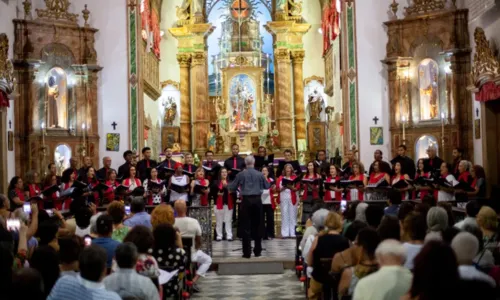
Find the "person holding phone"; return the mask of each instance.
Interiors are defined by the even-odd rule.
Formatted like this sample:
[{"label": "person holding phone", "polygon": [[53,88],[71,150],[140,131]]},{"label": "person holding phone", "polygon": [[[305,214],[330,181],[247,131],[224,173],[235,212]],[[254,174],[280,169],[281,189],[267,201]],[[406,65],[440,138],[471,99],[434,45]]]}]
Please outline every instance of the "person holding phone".
[{"label": "person holding phone", "polygon": [[9,189],[8,187],[9,192],[8,196],[10,201],[10,208],[12,212],[18,208],[22,207],[25,201],[24,186],[22,178],[18,176],[14,176],[11,180],[9,184]]}]

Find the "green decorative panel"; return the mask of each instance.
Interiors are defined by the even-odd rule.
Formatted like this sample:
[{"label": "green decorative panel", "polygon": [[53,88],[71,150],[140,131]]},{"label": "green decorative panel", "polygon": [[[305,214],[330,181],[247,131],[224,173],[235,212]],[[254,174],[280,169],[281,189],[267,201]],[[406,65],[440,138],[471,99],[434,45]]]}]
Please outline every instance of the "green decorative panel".
[{"label": "green decorative panel", "polygon": [[359,150],[358,135],[358,101],[357,88],[358,90],[357,81],[357,72],[356,57],[357,53],[356,48],[356,34],[355,1],[351,0],[352,1],[346,1],[347,4],[345,13],[346,29],[347,33],[346,38],[347,50],[348,76],[348,110],[350,133],[349,139],[350,143],[349,147],[356,145]]},{"label": "green decorative panel", "polygon": [[137,73],[138,71],[138,59],[139,55],[137,47],[137,30],[136,28],[138,19],[136,7],[129,5],[127,9],[128,13],[128,26],[129,32],[128,36],[129,62],[129,106],[130,118],[130,141],[131,149],[138,150],[139,145],[138,118],[138,82],[139,78]]},{"label": "green decorative panel", "polygon": [[354,82],[350,82],[349,85],[349,107],[350,129],[350,136],[351,144],[356,144],[357,146],[357,116],[356,112],[357,106],[356,87],[356,83]]},{"label": "green decorative panel", "polygon": [[351,5],[347,7],[347,33],[349,58],[348,62],[349,68],[356,68],[355,61],[356,61],[355,57],[356,53],[355,48],[355,40],[354,36],[355,28],[354,9],[354,5],[352,3]]}]

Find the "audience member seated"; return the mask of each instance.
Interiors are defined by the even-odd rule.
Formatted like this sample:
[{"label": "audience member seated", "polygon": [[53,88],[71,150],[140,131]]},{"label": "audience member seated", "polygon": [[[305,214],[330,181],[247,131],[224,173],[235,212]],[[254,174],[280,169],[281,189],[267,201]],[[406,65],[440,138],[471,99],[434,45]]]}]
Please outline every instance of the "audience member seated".
[{"label": "audience member seated", "polygon": [[205,277],[206,273],[210,267],[212,262],[212,258],[201,250],[201,227],[198,220],[186,216],[187,209],[185,201],[176,201],[174,206],[177,215],[175,219],[174,227],[178,229],[182,237],[188,237],[193,238],[193,247],[191,250],[191,261],[195,262],[199,264],[196,274],[193,278],[193,289],[199,293],[199,289],[196,284],[200,277]]},{"label": "audience member seated", "polygon": [[495,264],[499,264],[499,260],[496,258],[498,251],[497,247],[498,241],[498,236],[497,232],[498,228],[498,217],[496,213],[492,208],[487,206],[483,206],[479,211],[476,219],[477,223],[483,234],[484,248],[491,251],[495,258]]},{"label": "audience member seated", "polygon": [[46,220],[40,224],[38,228],[37,235],[39,239],[39,245],[42,246],[48,246],[52,247],[55,251],[59,251],[59,246],[57,236],[58,230],[59,228],[57,224],[52,220]]},{"label": "audience member seated", "polygon": [[365,213],[366,219],[367,224],[374,229],[378,228],[382,219],[384,215],[384,210],[381,206],[377,205],[369,205],[366,209]]},{"label": "audience member seated", "polygon": [[[153,254],[157,261],[160,268],[162,269],[166,269],[170,272],[177,270],[181,273],[185,271],[187,260],[186,253],[182,247],[182,241],[180,235],[171,224],[161,224],[156,226],[153,232],[155,242]],[[180,286],[177,284],[180,273],[177,277],[177,282],[175,279],[171,280],[165,284],[163,293],[164,297],[171,297],[175,295],[178,295]]]},{"label": "audience member seated", "polygon": [[347,207],[343,214],[344,215],[344,219],[343,230],[342,234],[345,234],[346,230],[348,229],[351,223],[355,221],[356,213],[357,206],[358,206],[360,202],[358,201],[357,201],[348,202],[348,203]]},{"label": "audience member seated", "polygon": [[403,227],[403,223],[406,217],[407,216],[412,212],[414,211],[414,207],[413,203],[409,202],[403,202],[400,206],[399,211],[398,209],[398,214],[397,216],[400,223],[400,227],[402,228]]},{"label": "audience member seated", "polygon": [[143,197],[133,197],[130,205],[131,213],[131,217],[124,221],[124,225],[129,227],[133,227],[137,225],[142,225],[152,229],[151,221],[151,217],[145,210],[145,203]]},{"label": "audience member seated", "polygon": [[129,242],[121,244],[116,248],[115,258],[118,268],[115,272],[103,279],[103,284],[107,290],[115,292],[123,299],[137,299],[158,300],[160,299],[158,290],[149,278],[138,274],[135,269],[138,257],[138,252],[136,246]]},{"label": "audience member seated", "polygon": [[367,223],[366,216],[366,209],[368,208],[368,204],[363,202],[360,202],[356,207],[355,220],[361,221]]},{"label": "audience member seated", "polygon": [[139,254],[137,259],[136,270],[138,274],[148,277],[156,284],[160,273],[157,261],[151,254],[155,243],[153,235],[149,228],[141,225],[138,225],[132,228],[124,239],[124,242],[129,242],[135,245]]},{"label": "audience member seated", "polygon": [[309,249],[315,236],[323,229],[326,218],[329,212],[327,209],[322,208],[312,213],[311,217],[306,223],[306,228],[299,246],[302,251],[303,258],[308,255],[303,253],[307,243],[309,243]]},{"label": "audience member seated", "polygon": [[414,264],[412,285],[409,291],[401,300],[410,300],[427,299],[431,300],[452,299],[459,299],[460,292],[458,288],[460,284],[456,257],[451,247],[446,245],[439,241],[430,241],[422,248],[419,254],[415,257]]},{"label": "audience member seated", "polygon": [[349,227],[344,235],[344,237],[348,239],[350,247],[343,251],[335,254],[333,258],[332,263],[331,271],[334,273],[340,273],[344,269],[352,266],[358,263],[357,259],[358,257],[356,250],[353,246],[359,231],[368,226],[366,223],[359,221],[354,221]]},{"label": "audience member seated", "polygon": [[107,272],[107,256],[106,251],[101,247],[95,245],[91,245],[83,250],[79,259],[80,273],[80,277],[64,276],[59,279],[49,295],[48,300],[77,299],[88,299],[111,300],[121,300],[120,296],[114,292],[106,290],[102,282]]},{"label": "audience member seated", "polygon": [[107,261],[106,265],[109,269],[112,265],[113,258],[116,248],[120,243],[116,241],[111,238],[113,229],[113,221],[112,217],[106,214],[102,214],[104,215],[99,216],[96,223],[97,238],[92,241],[92,244],[98,246],[102,248],[106,251],[107,257]]},{"label": "audience member seated", "polygon": [[487,273],[493,268],[495,264],[495,260],[492,253],[489,249],[485,249],[484,246],[483,234],[479,227],[475,226],[465,225],[463,229],[466,232],[468,232],[474,235],[478,241],[479,247],[478,253],[473,261],[477,268]]},{"label": "audience member seated", "polygon": [[402,202],[401,197],[401,193],[397,191],[393,190],[389,190],[388,195],[389,206],[387,206],[384,210],[384,214],[386,215],[398,217],[399,208]]},{"label": "audience member seated", "polygon": [[408,269],[403,267],[406,257],[406,248],[398,241],[391,238],[381,242],[375,251],[375,255],[380,267],[378,271],[363,278],[359,281],[354,290],[353,300],[384,300],[399,299],[406,294],[411,286],[412,280],[412,274]]},{"label": "audience member seated", "polygon": [[173,225],[175,222],[174,212],[172,206],[164,203],[161,204],[156,206],[151,213],[151,222],[153,229],[153,230],[158,226],[162,224],[168,224]]},{"label": "audience member seated", "polygon": [[480,208],[478,202],[475,200],[470,200],[466,205],[466,217],[461,221],[457,222],[454,226],[461,230],[463,230],[464,226],[478,226],[477,224],[476,217],[478,213]]},{"label": "audience member seated", "polygon": [[478,253],[479,248],[479,244],[475,236],[470,233],[466,232],[461,232],[452,240],[451,246],[456,255],[459,266],[458,269],[460,278],[466,280],[477,280],[484,281],[491,285],[492,287],[496,287],[496,283],[491,277],[484,273],[476,269],[476,268],[473,264],[473,260]]},{"label": "audience member seated", "polygon": [[451,246],[452,241],[455,237],[455,236],[461,232],[461,230],[453,226],[451,227],[447,227],[442,233],[442,241],[447,245]]},{"label": "audience member seated", "polygon": [[40,300],[45,300],[47,296],[44,293],[44,283],[41,274],[36,270],[32,268],[24,268],[16,272],[13,276],[11,289],[14,293],[11,298],[7,295],[5,290],[2,290],[2,297],[5,297],[7,299],[19,299]]},{"label": "audience member seated", "polygon": [[375,251],[381,241],[375,229],[369,227],[363,229],[359,232],[354,246],[358,255],[357,259],[358,263],[354,266],[345,269],[342,273],[338,288],[338,294],[342,296],[352,297],[357,284],[359,280],[373,273],[378,270],[378,264],[375,257]]},{"label": "audience member seated", "polygon": [[441,207],[437,206],[431,208],[427,214],[427,223],[428,233],[425,238],[425,241],[432,240],[442,240],[442,233],[448,226],[448,215],[445,209]]},{"label": "audience member seated", "polygon": [[94,214],[91,208],[91,207],[83,206],[76,212],[75,217],[76,226],[75,233],[76,235],[82,237],[82,238],[86,236],[90,235],[90,223],[91,219]]},{"label": "audience member seated", "polygon": [[424,216],[415,212],[411,212],[405,219],[403,223],[401,240],[405,242],[403,245],[406,249],[407,253],[407,257],[404,266],[409,269],[413,271],[414,265],[414,260],[417,255],[422,249],[427,230],[426,220],[425,220]]},{"label": "audience member seated", "polygon": [[438,202],[437,206],[440,207],[442,207],[446,211],[448,218],[448,227],[453,227],[455,223],[454,221],[455,219],[451,203],[447,202]]},{"label": "audience member seated", "polygon": [[325,221],[325,230],[318,234],[318,235],[314,240],[310,250],[307,256],[307,265],[313,267],[308,295],[309,299],[320,299],[324,284],[328,283],[329,279],[328,270],[323,267],[320,259],[328,259],[333,257],[337,253],[349,248],[349,243],[347,239],[340,234],[342,230],[342,223],[341,216],[335,212],[330,211]]},{"label": "audience member seated", "polygon": [[128,233],[130,228],[124,225],[123,221],[125,217],[125,208],[123,203],[119,201],[112,201],[107,208],[107,213],[113,220],[113,228],[112,239],[113,239],[119,242],[122,242],[124,238]]},{"label": "audience member seated", "polygon": [[34,252],[29,262],[30,263],[30,267],[38,271],[41,275],[43,279],[44,289],[44,295],[48,296],[56,282],[60,276],[59,261],[57,252],[52,247],[45,245],[37,248]]},{"label": "audience member seated", "polygon": [[400,238],[401,230],[399,221],[397,217],[392,215],[386,215],[382,220],[378,228],[377,229],[377,233],[378,233],[381,240],[382,241],[389,239],[398,240],[399,242]]},{"label": "audience member seated", "polygon": [[82,238],[76,235],[59,239],[59,258],[60,262],[59,266],[61,271],[61,276],[77,276],[79,273],[79,267],[78,260],[81,253],[84,247],[84,243]]}]

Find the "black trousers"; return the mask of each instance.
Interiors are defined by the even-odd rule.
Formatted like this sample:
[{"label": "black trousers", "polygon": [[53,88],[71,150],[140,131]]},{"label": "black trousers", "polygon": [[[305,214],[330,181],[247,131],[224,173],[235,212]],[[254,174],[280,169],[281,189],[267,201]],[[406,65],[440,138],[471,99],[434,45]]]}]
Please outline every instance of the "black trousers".
[{"label": "black trousers", "polygon": [[241,213],[239,221],[241,225],[242,237],[243,255],[247,257],[251,257],[251,240],[254,239],[254,254],[257,256],[261,254],[262,248],[261,241],[262,243],[262,226],[263,222],[262,217],[262,204],[261,195],[256,195],[254,196],[243,196],[241,204]]},{"label": "black trousers", "polygon": [[271,204],[263,204],[263,220],[265,229],[264,232],[264,239],[270,238],[274,238],[275,237],[274,226],[274,211]]}]

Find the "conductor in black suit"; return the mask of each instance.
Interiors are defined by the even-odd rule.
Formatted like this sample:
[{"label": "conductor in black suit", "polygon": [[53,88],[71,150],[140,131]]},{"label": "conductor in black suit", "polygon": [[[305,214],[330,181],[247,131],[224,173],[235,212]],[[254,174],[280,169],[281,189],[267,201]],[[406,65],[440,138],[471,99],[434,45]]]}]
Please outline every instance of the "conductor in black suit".
[{"label": "conductor in black suit", "polygon": [[228,188],[230,191],[234,191],[240,186],[242,198],[240,216],[240,224],[242,233],[243,253],[244,258],[251,258],[251,239],[254,238],[254,250],[253,250],[255,257],[261,256],[262,247],[261,245],[263,228],[262,211],[262,193],[264,189],[270,189],[270,184],[265,178],[262,173],[254,169],[255,160],[253,156],[250,155],[245,158],[246,169],[236,175],[234,181],[230,184]]}]

